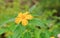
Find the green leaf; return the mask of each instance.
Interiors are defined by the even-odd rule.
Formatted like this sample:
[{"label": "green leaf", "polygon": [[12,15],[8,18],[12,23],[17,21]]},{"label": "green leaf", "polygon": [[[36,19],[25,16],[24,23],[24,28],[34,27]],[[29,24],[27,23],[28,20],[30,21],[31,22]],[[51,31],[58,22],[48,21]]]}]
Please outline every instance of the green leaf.
[{"label": "green leaf", "polygon": [[31,34],[28,32],[26,32],[23,36],[23,38],[31,38]]}]

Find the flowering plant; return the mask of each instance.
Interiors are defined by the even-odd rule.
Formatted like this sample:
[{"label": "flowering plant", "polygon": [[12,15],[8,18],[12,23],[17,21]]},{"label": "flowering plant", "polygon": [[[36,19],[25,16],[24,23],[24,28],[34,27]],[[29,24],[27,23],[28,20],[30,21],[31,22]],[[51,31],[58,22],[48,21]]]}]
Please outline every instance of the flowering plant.
[{"label": "flowering plant", "polygon": [[[38,0],[37,1],[35,0],[30,0],[32,1],[28,0],[30,1],[26,0],[25,1],[21,0],[16,0],[12,1],[12,0],[7,1],[9,0],[3,1],[5,0],[0,0],[0,6],[1,4],[0,9],[0,38],[60,38],[60,0],[40,0],[42,1]],[[21,3],[22,2],[24,3]]]}]

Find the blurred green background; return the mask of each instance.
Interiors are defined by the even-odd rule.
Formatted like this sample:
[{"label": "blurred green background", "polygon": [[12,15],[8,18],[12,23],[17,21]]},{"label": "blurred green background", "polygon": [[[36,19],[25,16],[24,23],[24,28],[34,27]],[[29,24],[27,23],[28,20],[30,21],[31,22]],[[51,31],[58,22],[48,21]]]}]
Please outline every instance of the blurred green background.
[{"label": "blurred green background", "polygon": [[[7,36],[6,38],[50,38],[51,36],[55,36],[53,37],[58,38],[57,35],[60,34],[60,0],[0,0],[0,38],[5,38],[5,36],[4,36],[6,32],[7,32],[11,31],[15,34]],[[14,18],[16,18],[16,16],[17,16],[19,12],[25,12],[28,11],[34,16],[34,19],[31,21],[29,23],[26,27],[21,26],[21,23],[19,26],[15,26],[17,25],[14,23]],[[24,34],[21,33],[24,32],[26,29],[30,29]],[[7,27],[4,26],[7,25]]]}]

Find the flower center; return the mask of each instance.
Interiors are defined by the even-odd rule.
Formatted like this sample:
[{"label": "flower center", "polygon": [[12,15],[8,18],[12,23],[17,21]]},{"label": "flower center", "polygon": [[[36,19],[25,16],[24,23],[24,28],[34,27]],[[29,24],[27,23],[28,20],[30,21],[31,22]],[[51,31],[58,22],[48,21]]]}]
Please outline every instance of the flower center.
[{"label": "flower center", "polygon": [[22,19],[25,19],[25,16],[22,16]]}]

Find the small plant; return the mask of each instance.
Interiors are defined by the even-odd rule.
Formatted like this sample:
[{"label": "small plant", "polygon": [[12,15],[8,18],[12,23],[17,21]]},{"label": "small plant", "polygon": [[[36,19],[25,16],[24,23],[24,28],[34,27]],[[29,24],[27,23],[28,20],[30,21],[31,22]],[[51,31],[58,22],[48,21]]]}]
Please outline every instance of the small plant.
[{"label": "small plant", "polygon": [[[0,0],[0,38],[60,38],[60,0],[31,0],[27,1],[29,0],[25,0],[23,1],[25,2],[21,2],[24,0],[16,0],[12,0],[12,4],[11,2],[5,2],[4,0]],[[23,3],[23,5],[21,4],[20,3]],[[7,4],[8,7],[6,7]],[[13,6],[12,8],[10,7]],[[27,3],[29,4],[26,4]]]}]

